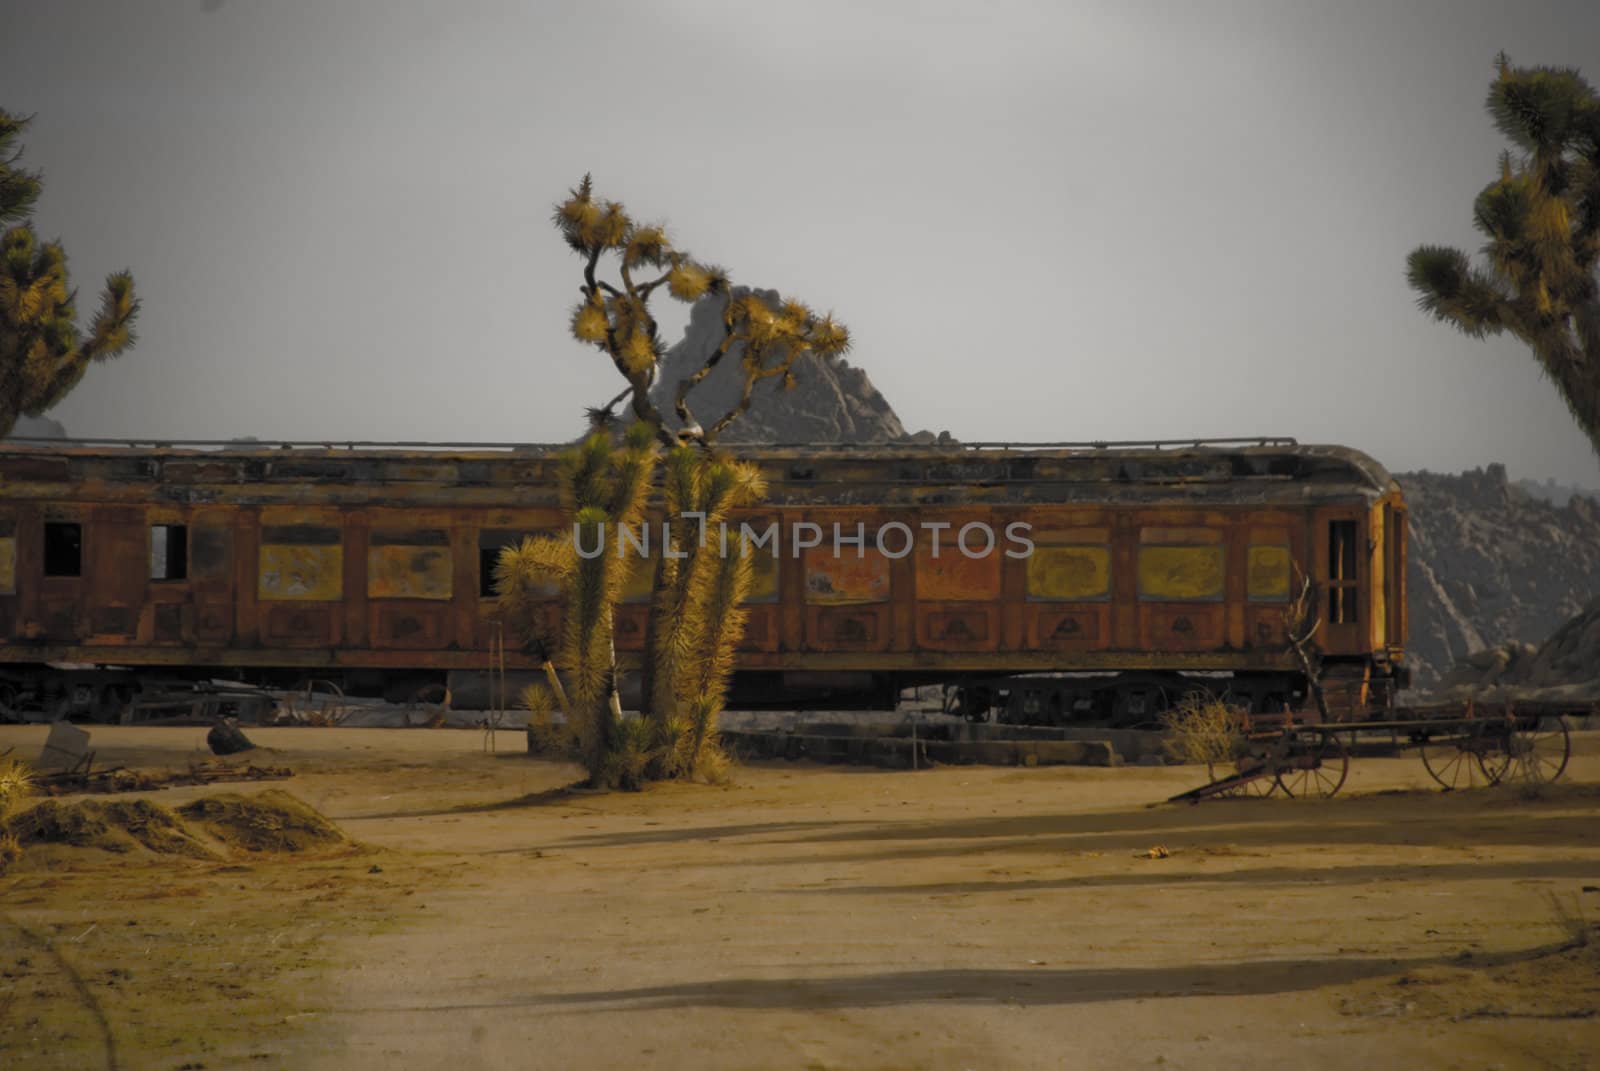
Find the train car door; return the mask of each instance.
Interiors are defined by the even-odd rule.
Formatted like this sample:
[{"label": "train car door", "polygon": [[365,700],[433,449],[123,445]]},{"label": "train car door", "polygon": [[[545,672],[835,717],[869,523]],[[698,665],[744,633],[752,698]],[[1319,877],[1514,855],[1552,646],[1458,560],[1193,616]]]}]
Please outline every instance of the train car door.
[{"label": "train car door", "polygon": [[1368,648],[1364,642],[1363,625],[1373,612],[1364,593],[1370,571],[1368,534],[1364,522],[1364,511],[1357,509],[1317,510],[1315,524],[1313,559],[1320,599],[1321,643],[1324,653],[1332,655],[1364,654]]},{"label": "train car door", "polygon": [[85,544],[89,631],[92,643],[126,644],[135,640],[144,601],[148,576],[148,551],[143,509],[139,507],[98,506],[90,514],[90,538]]}]

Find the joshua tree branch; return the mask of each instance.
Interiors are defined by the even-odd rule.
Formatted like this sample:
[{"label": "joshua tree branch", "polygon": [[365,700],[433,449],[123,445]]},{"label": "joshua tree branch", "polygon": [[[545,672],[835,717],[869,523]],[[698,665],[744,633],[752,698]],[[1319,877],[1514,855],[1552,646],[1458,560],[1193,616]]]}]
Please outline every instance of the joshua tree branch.
[{"label": "joshua tree branch", "polygon": [[687,427],[695,423],[694,419],[687,403],[687,396],[691,390],[707,377],[730,351],[736,339],[731,324],[725,323],[723,337],[717,348],[697,371],[681,380],[678,385],[675,398],[675,413],[682,424]]}]

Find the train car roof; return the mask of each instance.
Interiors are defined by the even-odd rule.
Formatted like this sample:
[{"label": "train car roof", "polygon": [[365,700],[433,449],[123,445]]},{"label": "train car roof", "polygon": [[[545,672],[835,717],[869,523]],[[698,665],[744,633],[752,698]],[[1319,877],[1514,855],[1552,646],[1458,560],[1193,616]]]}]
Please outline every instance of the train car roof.
[{"label": "train car roof", "polygon": [[[728,444],[727,453],[760,463],[769,480],[769,504],[837,504],[1130,503],[1295,504],[1378,499],[1397,488],[1389,472],[1362,451],[1338,445],[1303,445],[1285,437],[1248,439],[1065,443]],[[22,496],[45,485],[96,488],[119,500],[137,485],[162,485],[165,500],[196,500],[210,496],[181,493],[183,488],[226,487],[225,501],[270,503],[279,499],[273,487],[326,485],[335,504],[379,504],[403,488],[409,505],[425,485],[449,505],[460,495],[477,501],[487,488],[519,487],[518,504],[541,505],[545,496],[527,490],[553,483],[555,461],[572,444],[96,440],[11,440],[0,444],[0,497]]]}]

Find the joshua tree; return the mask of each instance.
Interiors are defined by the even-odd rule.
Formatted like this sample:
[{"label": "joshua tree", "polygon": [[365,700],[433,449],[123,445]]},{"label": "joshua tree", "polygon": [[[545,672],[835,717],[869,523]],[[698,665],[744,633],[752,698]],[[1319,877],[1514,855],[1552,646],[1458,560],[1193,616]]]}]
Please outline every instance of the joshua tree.
[{"label": "joshua tree", "polygon": [[[602,352],[628,384],[610,403],[589,410],[592,434],[565,458],[560,479],[571,531],[502,551],[498,579],[503,614],[530,646],[553,653],[573,685],[566,703],[554,688],[532,687],[523,696],[532,716],[530,738],[570,751],[585,763],[593,784],[631,786],[650,778],[716,776],[723,761],[714,736],[745,617],[740,605],[750,589],[752,566],[745,547],[708,538],[733,511],[758,501],[766,490],[757,468],[718,453],[715,439],[750,406],[756,384],[774,377],[791,387],[793,363],[809,353],[827,359],[847,352],[850,337],[843,325],[792,300],[771,304],[755,293],[734,297],[723,269],[703,264],[672,246],[662,226],[636,223],[619,203],[597,200],[588,175],[555,210],[554,221],[568,245],[584,259],[581,299],[572,312],[571,333]],[[644,521],[645,497],[657,485],[672,553],[655,556],[646,644],[642,718],[623,721],[616,691],[614,612],[628,568],[640,566],[609,551],[590,558],[578,548],[599,546],[600,530],[634,529]],[[648,303],[662,285],[676,299],[691,303],[706,297],[723,300],[724,335],[700,368],[676,385],[673,410],[682,428],[670,433],[651,396],[665,351]],[[744,387],[734,406],[704,427],[689,408],[688,393],[724,360],[738,361]],[[558,583],[567,602],[559,642],[538,622],[539,584]],[[613,444],[616,407],[629,399],[633,419],[619,451]],[[620,285],[599,278],[601,261],[615,257]],[[567,728],[556,732],[547,716],[555,705],[564,706]]]},{"label": "joshua tree", "polygon": [[[635,784],[642,772],[628,757],[639,749],[633,733],[625,737],[615,680],[616,668],[613,633],[615,607],[634,560],[613,554],[581,555],[578,546],[597,546],[621,526],[637,528],[642,520],[659,447],[646,425],[634,425],[619,451],[605,434],[592,435],[564,457],[559,475],[563,508],[573,522],[569,533],[524,541],[520,546],[505,548],[498,563],[500,601],[503,614],[527,644],[545,652],[555,651],[573,687],[562,693],[571,748],[597,784]],[[539,613],[540,584],[554,580],[569,595],[559,639],[549,634],[548,623]],[[532,713],[549,713],[542,688],[524,696]]]},{"label": "joshua tree", "polygon": [[138,311],[131,275],[125,271],[109,276],[99,309],[84,335],[78,327],[74,291],[69,287],[64,249],[58,242],[40,243],[28,219],[40,192],[39,174],[18,168],[21,150],[16,141],[30,122],[0,110],[0,224],[13,223],[0,240],[0,439],[9,434],[20,414],[36,416],[51,408],[80,381],[89,363],[116,357],[136,341],[132,328]]},{"label": "joshua tree", "polygon": [[1595,272],[1600,253],[1600,96],[1575,70],[1549,67],[1516,68],[1503,53],[1496,58],[1497,76],[1490,87],[1486,106],[1496,126],[1516,147],[1500,155],[1500,176],[1477,196],[1473,223],[1486,237],[1483,266],[1475,265],[1464,252],[1449,247],[1421,246],[1408,257],[1408,279],[1425,311],[1477,338],[1508,331],[1527,343],[1596,450],[1600,453],[1600,287]]}]

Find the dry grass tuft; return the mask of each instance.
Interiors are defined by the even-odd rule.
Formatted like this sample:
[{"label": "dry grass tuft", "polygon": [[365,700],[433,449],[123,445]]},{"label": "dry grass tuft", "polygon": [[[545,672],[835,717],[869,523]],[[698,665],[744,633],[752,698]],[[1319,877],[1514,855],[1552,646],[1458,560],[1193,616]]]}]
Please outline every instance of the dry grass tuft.
[{"label": "dry grass tuft", "polygon": [[22,801],[32,793],[33,777],[31,769],[19,759],[7,759],[0,762],[0,874],[4,874],[9,867],[19,859],[22,853],[22,846],[15,834],[9,831],[7,821],[8,817]]},{"label": "dry grass tuft", "polygon": [[1193,693],[1161,715],[1161,722],[1165,736],[1163,745],[1168,756],[1180,763],[1225,766],[1234,762],[1245,739],[1249,718],[1244,710],[1202,693]]}]

